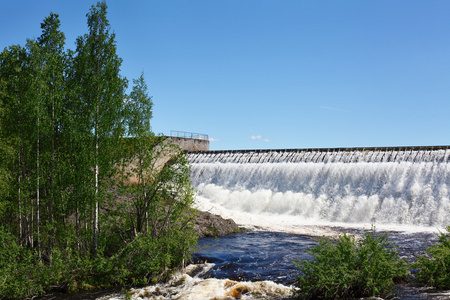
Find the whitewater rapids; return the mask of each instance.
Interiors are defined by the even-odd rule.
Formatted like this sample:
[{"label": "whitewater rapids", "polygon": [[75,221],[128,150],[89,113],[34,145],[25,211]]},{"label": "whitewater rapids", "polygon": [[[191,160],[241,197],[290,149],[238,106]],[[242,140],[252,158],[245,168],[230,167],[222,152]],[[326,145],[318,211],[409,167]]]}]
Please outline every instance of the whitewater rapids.
[{"label": "whitewater rapids", "polygon": [[[198,277],[209,271],[214,265],[206,263],[201,265],[190,265],[184,270],[174,275],[172,279],[166,284],[158,284],[139,289],[132,289],[127,293],[131,299],[172,300],[178,299],[187,300],[204,300],[208,299],[219,300],[240,299],[245,300],[268,299],[278,299],[291,296],[292,288],[269,281],[249,282],[240,282],[224,279],[217,279],[213,278],[205,279]],[[106,297],[98,298],[98,300],[126,300],[128,296],[123,293],[114,294]]]}]

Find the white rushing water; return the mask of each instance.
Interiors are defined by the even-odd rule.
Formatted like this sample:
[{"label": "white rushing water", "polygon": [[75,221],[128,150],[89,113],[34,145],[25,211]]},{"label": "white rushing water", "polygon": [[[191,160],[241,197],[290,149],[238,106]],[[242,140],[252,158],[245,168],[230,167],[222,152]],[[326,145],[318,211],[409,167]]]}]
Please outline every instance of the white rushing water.
[{"label": "white rushing water", "polygon": [[221,300],[241,299],[244,300],[269,299],[278,299],[290,296],[292,292],[292,289],[283,285],[268,281],[250,282],[240,282],[224,279],[220,280],[215,278],[203,279],[198,277],[213,267],[213,264],[204,264],[202,265],[190,265],[184,270],[174,275],[172,279],[167,283],[153,285],[143,288],[130,290],[127,295],[123,292],[99,298],[97,300],[114,300],[137,299],[162,300],[171,300],[175,299],[186,300],[204,300],[208,299]]},{"label": "white rushing water", "polygon": [[284,228],[290,232],[300,225],[357,226],[397,227],[422,230],[441,228],[448,225],[450,218],[450,175],[449,154],[447,150],[421,150],[417,151],[353,151],[332,153],[315,151],[301,153],[279,152],[251,153],[214,153],[190,154],[192,178],[193,183],[198,193],[197,204],[200,209],[210,211],[235,220],[240,224],[278,230]]}]

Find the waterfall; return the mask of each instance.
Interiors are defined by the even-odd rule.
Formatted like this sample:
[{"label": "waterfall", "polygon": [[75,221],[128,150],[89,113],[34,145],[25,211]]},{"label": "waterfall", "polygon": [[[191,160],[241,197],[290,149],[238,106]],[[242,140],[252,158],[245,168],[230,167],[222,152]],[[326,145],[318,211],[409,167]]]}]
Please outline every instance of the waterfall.
[{"label": "waterfall", "polygon": [[277,150],[249,151],[217,151],[189,153],[188,157],[191,163],[191,178],[200,198],[206,199],[215,205],[237,212],[245,212],[251,215],[269,215],[281,218],[288,217],[304,220],[313,220],[319,222],[388,224],[439,227],[450,225],[450,201],[449,197],[450,181],[450,150],[445,147],[411,148],[398,148]]}]

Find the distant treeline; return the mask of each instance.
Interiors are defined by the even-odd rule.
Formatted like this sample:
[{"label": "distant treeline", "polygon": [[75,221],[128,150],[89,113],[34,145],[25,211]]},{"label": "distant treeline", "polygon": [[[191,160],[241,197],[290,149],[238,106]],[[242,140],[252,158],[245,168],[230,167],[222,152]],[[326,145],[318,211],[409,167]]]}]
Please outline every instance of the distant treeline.
[{"label": "distant treeline", "polygon": [[[190,206],[194,200],[189,175],[189,165],[183,153],[163,137],[154,135],[151,131],[152,104],[143,75],[133,81],[132,92],[127,96],[128,80],[120,75],[122,59],[117,56],[115,36],[107,18],[107,4],[100,2],[91,7],[87,16],[88,32],[76,39],[76,50],[65,50],[65,34],[60,31],[59,15],[52,13],[41,23],[42,33],[37,39],[27,40],[25,46],[13,45],[6,48],[0,53],[0,297],[21,298],[42,293],[56,287],[68,290],[118,284],[141,284],[167,276],[172,268],[183,263],[196,239],[192,229]],[[133,184],[126,184],[131,176],[136,179]]]}]

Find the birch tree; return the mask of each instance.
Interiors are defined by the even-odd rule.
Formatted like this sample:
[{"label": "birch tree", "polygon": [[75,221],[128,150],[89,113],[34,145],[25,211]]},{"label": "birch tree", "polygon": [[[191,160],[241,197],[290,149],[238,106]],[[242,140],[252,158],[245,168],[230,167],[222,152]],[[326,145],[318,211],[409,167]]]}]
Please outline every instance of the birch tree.
[{"label": "birch tree", "polygon": [[6,90],[7,84],[5,79],[1,77],[1,70],[0,72],[0,224],[4,223],[2,219],[8,209],[9,205],[7,199],[11,192],[12,184],[11,185],[12,179],[10,167],[10,162],[13,161],[15,156],[14,149],[11,145],[11,141],[9,137],[9,133],[5,131],[4,124],[6,120],[7,116],[3,102],[7,95]]},{"label": "birch tree", "polygon": [[131,171],[137,179],[136,185],[133,190],[134,200],[132,207],[135,218],[132,225],[135,236],[139,232],[148,231],[148,209],[147,194],[148,184],[145,172],[145,169],[152,168],[155,162],[154,157],[156,153],[151,153],[156,147],[159,142],[151,131],[150,120],[152,117],[152,111],[153,103],[151,98],[148,94],[148,88],[144,78],[143,72],[138,79],[133,80],[133,88],[131,93],[126,102],[126,118],[127,132],[129,137],[128,142],[132,147],[133,151],[129,157],[131,158],[126,164],[133,166]]},{"label": "birch tree", "polygon": [[41,221],[40,214],[40,202],[41,180],[41,126],[42,116],[44,113],[42,106],[42,88],[43,90],[42,82],[42,61],[40,48],[34,40],[28,40],[26,45],[29,58],[29,69],[32,74],[28,83],[29,87],[29,100],[34,108],[34,113],[35,127],[34,127],[31,144],[34,144],[33,151],[35,155],[35,164],[32,166],[28,166],[34,169],[35,193],[35,202],[31,212],[33,227],[31,238],[31,244],[36,244],[36,246],[40,257],[41,255],[40,232],[40,225]]},{"label": "birch tree", "polygon": [[131,204],[129,208],[133,213],[131,217],[133,227],[135,234],[140,233],[148,234],[154,238],[165,238],[173,233],[188,232],[192,229],[189,224],[189,208],[193,201],[194,193],[190,179],[189,163],[182,149],[163,136],[155,136],[151,129],[150,122],[152,116],[153,100],[148,94],[148,88],[142,73],[139,78],[133,81],[134,85],[126,104],[126,116],[129,139],[128,143],[131,150],[131,160],[127,164],[132,166],[131,172],[137,180],[129,189],[132,193]]},{"label": "birch tree", "polygon": [[79,84],[78,97],[78,116],[82,118],[78,124],[84,124],[83,134],[90,145],[86,145],[86,150],[90,152],[92,158],[91,163],[93,171],[93,214],[92,218],[93,234],[92,248],[94,255],[98,246],[100,194],[105,192],[104,180],[112,176],[112,171],[116,162],[115,153],[123,135],[123,105],[125,97],[126,79],[122,78],[119,73],[122,61],[117,54],[115,34],[111,32],[110,26],[107,16],[107,6],[105,2],[100,2],[91,8],[87,15],[89,32],[83,36],[78,38],[75,61],[75,80]]},{"label": "birch tree", "polygon": [[[67,68],[65,61],[64,44],[65,46],[65,35],[60,30],[60,20],[57,14],[51,13],[41,24],[42,34],[37,40],[37,45],[39,50],[41,67],[40,76],[41,87],[40,104],[43,118],[42,125],[37,127],[45,138],[39,144],[42,148],[42,157],[45,159],[42,161],[43,173],[48,174],[45,178],[45,194],[47,198],[46,208],[49,246],[51,249],[52,240],[55,235],[55,231],[59,224],[64,224],[60,218],[55,221],[55,215],[64,217],[63,205],[63,196],[61,192],[64,181],[56,174],[66,165],[62,162],[57,162],[61,157],[60,152],[61,148],[63,108],[66,90],[65,87],[65,72]],[[39,212],[39,205],[36,212]]]},{"label": "birch tree", "polygon": [[0,56],[0,77],[6,82],[4,85],[5,96],[3,99],[4,109],[6,116],[3,121],[2,128],[8,135],[9,145],[15,149],[16,156],[14,160],[15,163],[10,165],[10,176],[12,176],[14,189],[9,198],[11,200],[10,213],[15,219],[11,218],[10,223],[12,229],[18,236],[20,245],[32,245],[31,226],[31,215],[30,210],[31,206],[30,199],[32,193],[32,175],[35,164],[35,157],[33,154],[33,135],[36,124],[35,119],[36,114],[34,104],[31,97],[33,93],[30,83],[33,77],[29,64],[30,58],[25,47],[14,45],[4,49]]}]

